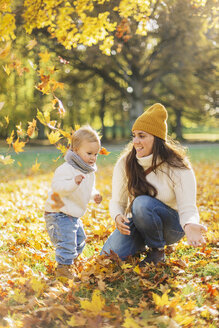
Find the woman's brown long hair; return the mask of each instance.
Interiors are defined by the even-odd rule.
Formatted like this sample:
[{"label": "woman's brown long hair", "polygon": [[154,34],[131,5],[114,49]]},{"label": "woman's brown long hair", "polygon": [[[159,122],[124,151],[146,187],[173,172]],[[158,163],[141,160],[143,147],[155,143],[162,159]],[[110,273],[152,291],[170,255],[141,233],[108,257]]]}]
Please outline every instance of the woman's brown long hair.
[{"label": "woman's brown long hair", "polygon": [[[136,151],[133,145],[129,145],[127,150],[126,165],[126,173],[128,181],[128,190],[131,200],[141,195],[149,195],[156,198],[157,192],[155,187],[147,181],[144,169],[138,162],[136,158]],[[186,155],[185,150],[181,145],[177,143],[170,139],[167,142],[155,136],[154,138],[154,142],[152,151],[153,155],[152,160],[152,171],[156,172],[156,167],[161,163],[167,163],[169,166],[184,169],[189,167],[189,162]]]}]

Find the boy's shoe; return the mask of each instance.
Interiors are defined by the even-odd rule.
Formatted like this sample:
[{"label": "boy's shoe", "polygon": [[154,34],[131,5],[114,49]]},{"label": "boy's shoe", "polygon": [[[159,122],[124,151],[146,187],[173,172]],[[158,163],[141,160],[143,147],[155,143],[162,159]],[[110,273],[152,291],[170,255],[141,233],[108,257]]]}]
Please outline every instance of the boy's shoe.
[{"label": "boy's shoe", "polygon": [[60,278],[63,277],[69,279],[74,279],[75,281],[79,280],[79,279],[76,273],[71,270],[72,269],[71,265],[67,265],[59,264],[58,265],[56,269],[56,278]]},{"label": "boy's shoe", "polygon": [[154,263],[156,266],[159,263],[164,263],[165,261],[165,254],[164,249],[151,248],[148,252],[146,258],[139,263],[139,267],[143,267],[148,263]]}]

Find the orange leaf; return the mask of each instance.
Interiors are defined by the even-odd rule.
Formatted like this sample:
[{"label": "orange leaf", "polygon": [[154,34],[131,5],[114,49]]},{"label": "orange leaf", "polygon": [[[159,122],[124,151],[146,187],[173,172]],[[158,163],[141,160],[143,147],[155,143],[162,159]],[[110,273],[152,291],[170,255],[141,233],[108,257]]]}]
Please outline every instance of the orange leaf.
[{"label": "orange leaf", "polygon": [[21,149],[25,146],[25,142],[19,142],[19,137],[15,142],[14,144],[13,142],[13,147],[16,153],[22,152],[25,150]]},{"label": "orange leaf", "polygon": [[104,155],[108,155],[111,153],[107,151],[106,148],[102,147],[100,151],[99,150],[99,154]]},{"label": "orange leaf", "polygon": [[60,197],[58,193],[54,192],[51,196],[52,201],[53,200],[55,204],[52,205],[53,210],[54,209],[58,209],[57,210],[64,206],[64,204]]},{"label": "orange leaf", "polygon": [[34,118],[32,122],[28,122],[28,126],[29,124],[28,128],[27,133],[30,138],[33,134],[35,130],[36,126],[36,121]]},{"label": "orange leaf", "polygon": [[39,57],[40,56],[43,63],[47,63],[50,59],[51,55],[52,54],[48,53],[47,49],[44,53],[39,53]]}]

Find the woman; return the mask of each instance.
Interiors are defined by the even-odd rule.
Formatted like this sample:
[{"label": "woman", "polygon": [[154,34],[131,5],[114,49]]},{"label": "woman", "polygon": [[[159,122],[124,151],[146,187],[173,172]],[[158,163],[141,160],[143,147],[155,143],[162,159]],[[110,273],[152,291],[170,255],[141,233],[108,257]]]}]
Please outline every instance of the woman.
[{"label": "woman", "polygon": [[136,120],[132,128],[133,140],[116,164],[113,175],[112,188],[112,198],[110,202],[110,213],[116,224],[116,230],[110,235],[103,248],[101,254],[110,254],[111,249],[122,259],[145,249],[146,245],[149,249],[146,258],[140,262],[140,267],[152,262],[156,264],[165,261],[164,245],[176,244],[185,234],[189,245],[199,246],[205,243],[202,232],[208,229],[199,223],[199,216],[196,204],[196,183],[194,173],[182,147],[167,140],[167,112],[164,106],[158,103],[152,106],[140,116]]}]

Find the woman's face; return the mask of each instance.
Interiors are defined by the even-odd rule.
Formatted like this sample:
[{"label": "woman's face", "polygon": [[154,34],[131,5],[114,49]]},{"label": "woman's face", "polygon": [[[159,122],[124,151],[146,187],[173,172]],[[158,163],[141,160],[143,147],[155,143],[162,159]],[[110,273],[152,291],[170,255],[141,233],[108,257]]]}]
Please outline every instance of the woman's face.
[{"label": "woman's face", "polygon": [[133,133],[133,145],[136,151],[137,157],[139,158],[147,156],[151,154],[152,154],[152,152],[154,141],[154,136],[146,132],[139,130],[135,130],[131,133]]}]

